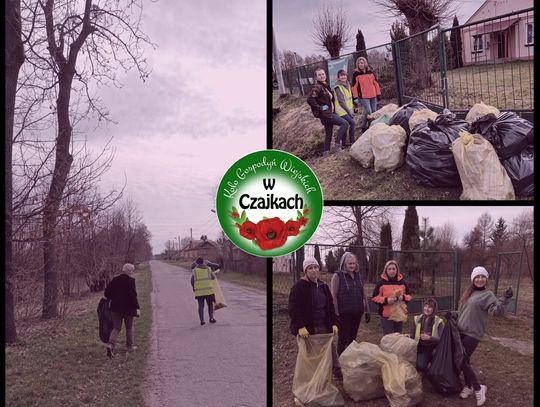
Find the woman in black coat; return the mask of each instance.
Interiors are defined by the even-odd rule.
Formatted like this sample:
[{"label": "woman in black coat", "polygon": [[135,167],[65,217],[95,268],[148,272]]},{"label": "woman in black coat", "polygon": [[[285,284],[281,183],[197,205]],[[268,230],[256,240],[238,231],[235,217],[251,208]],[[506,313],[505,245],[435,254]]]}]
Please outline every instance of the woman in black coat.
[{"label": "woman in black coat", "polygon": [[114,357],[114,350],[117,338],[122,328],[122,322],[123,320],[126,328],[126,346],[128,350],[136,349],[133,345],[133,317],[140,317],[140,309],[137,296],[135,281],[132,275],[135,268],[133,264],[127,263],[122,267],[122,273],[111,280],[104,292],[104,297],[110,301],[110,309],[114,326],[109,338],[109,342],[107,346],[107,354],[110,358]]}]

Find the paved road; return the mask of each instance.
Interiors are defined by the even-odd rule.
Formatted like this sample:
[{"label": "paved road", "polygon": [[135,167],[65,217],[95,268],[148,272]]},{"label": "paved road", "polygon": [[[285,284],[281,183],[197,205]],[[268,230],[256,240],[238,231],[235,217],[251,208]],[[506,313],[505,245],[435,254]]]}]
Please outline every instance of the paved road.
[{"label": "paved road", "polygon": [[216,324],[209,324],[205,304],[205,315],[206,325],[200,326],[197,310],[197,303],[193,296],[190,280],[191,273],[185,269],[154,260],[149,263],[152,271],[153,291],[152,295],[153,311],[153,322],[152,343],[147,372],[146,389],[147,406],[152,407],[210,406],[215,407],[261,407],[266,405],[266,293],[220,281],[228,306],[215,312]]}]

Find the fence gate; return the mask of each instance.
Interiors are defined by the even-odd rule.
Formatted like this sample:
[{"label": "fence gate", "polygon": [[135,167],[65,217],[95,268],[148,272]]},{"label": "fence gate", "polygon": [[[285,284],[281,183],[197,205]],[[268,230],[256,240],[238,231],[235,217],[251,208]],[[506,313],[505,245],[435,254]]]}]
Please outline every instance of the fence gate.
[{"label": "fence gate", "polygon": [[516,315],[517,311],[517,306],[523,259],[523,252],[506,252],[497,254],[495,277],[495,286],[494,291],[495,295],[500,296],[504,294],[508,287],[512,287],[515,295],[510,299],[509,303],[506,307],[506,311]]}]

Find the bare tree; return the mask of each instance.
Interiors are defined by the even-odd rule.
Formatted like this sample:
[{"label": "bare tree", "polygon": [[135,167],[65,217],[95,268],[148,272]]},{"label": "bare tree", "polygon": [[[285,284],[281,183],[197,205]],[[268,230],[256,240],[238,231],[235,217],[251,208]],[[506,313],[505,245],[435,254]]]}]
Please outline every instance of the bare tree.
[{"label": "bare tree", "polygon": [[13,267],[12,222],[12,198],[13,194],[12,181],[12,145],[14,126],[15,103],[18,75],[25,58],[22,37],[20,0],[7,0],[5,10],[5,86],[5,213],[5,228],[4,232],[5,240],[5,316],[6,320],[5,327],[5,343],[14,343],[17,338],[17,334],[15,322],[13,288]]},{"label": "bare tree", "polygon": [[304,59],[304,63],[307,64],[311,64],[317,62],[324,61],[325,57],[319,54],[311,54],[313,55],[307,56]]},{"label": "bare tree", "polygon": [[515,218],[511,224],[512,225],[511,234],[517,238],[521,245],[521,247],[525,254],[528,270],[532,282],[533,280],[533,267],[531,267],[531,261],[529,258],[529,253],[534,253],[534,218],[533,209],[525,210]]},{"label": "bare tree", "polygon": [[346,19],[346,12],[340,7],[333,6],[328,3],[320,7],[314,20],[314,29],[312,36],[314,43],[328,52],[331,58],[340,56],[340,51],[348,45],[352,38],[350,31],[350,26]]},{"label": "bare tree", "polygon": [[303,58],[296,53],[296,52],[288,50],[283,50],[282,53],[282,57],[280,58],[281,68],[284,70],[290,69],[303,64],[304,63]]},{"label": "bare tree", "polygon": [[428,52],[427,33],[416,35],[427,30],[436,24],[450,19],[455,13],[455,2],[452,0],[373,0],[374,3],[378,5],[387,12],[390,18],[395,18],[404,19],[409,30],[409,35],[414,36],[412,39],[412,46],[415,56],[412,68],[415,79],[415,85],[421,89],[431,86],[433,82],[430,71],[430,65],[428,57]]},{"label": "bare tree", "polygon": [[454,225],[450,221],[446,221],[442,226],[436,227],[434,232],[437,239],[439,240],[440,244],[439,246],[441,250],[452,250],[456,247],[457,243],[456,236],[456,230]]}]

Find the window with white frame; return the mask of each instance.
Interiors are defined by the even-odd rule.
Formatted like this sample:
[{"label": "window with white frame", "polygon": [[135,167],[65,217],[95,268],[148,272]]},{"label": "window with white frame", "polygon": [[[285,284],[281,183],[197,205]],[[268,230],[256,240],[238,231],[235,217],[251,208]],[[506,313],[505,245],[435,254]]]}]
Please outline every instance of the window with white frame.
[{"label": "window with white frame", "polygon": [[484,49],[484,36],[481,34],[477,35],[473,35],[473,51],[476,52],[482,52]]},{"label": "window with white frame", "polygon": [[527,45],[535,43],[534,42],[534,34],[533,23],[527,23],[526,42]]}]

